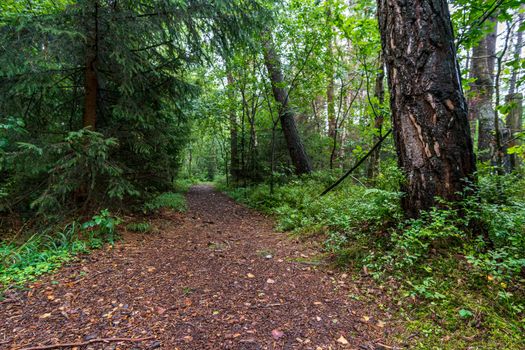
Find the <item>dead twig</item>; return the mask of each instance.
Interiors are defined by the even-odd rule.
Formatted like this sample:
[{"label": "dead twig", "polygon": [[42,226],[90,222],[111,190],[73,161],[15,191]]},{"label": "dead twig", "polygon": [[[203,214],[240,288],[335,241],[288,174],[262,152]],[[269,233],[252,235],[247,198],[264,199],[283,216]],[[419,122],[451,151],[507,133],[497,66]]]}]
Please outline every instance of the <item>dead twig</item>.
[{"label": "dead twig", "polygon": [[392,350],[396,350],[401,348],[395,346],[391,346],[378,342],[375,343],[375,344],[385,349]]},{"label": "dead twig", "polygon": [[66,343],[49,345],[28,347],[24,348],[20,348],[19,350],[42,350],[62,348],[73,347],[79,347],[88,345],[96,343],[122,342],[140,342],[154,339],[153,337],[137,338],[120,338],[117,337],[113,338],[98,338],[83,342],[73,343]]},{"label": "dead twig", "polygon": [[71,282],[68,283],[70,283],[73,285],[74,285],[86,279],[87,278],[91,279],[96,277],[107,272],[111,272],[113,270],[111,269],[105,269],[107,270],[100,271],[91,275],[92,276],[87,275],[82,277],[81,278]]},{"label": "dead twig", "polygon": [[276,307],[285,305],[286,304],[276,303],[272,303],[274,304],[258,305],[254,305],[250,307],[251,309],[266,308]]}]

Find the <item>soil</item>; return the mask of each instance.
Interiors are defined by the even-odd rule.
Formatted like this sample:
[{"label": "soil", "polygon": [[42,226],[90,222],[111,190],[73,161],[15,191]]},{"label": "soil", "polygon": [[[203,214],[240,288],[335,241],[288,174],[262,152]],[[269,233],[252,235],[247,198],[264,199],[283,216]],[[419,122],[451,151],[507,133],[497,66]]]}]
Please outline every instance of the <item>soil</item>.
[{"label": "soil", "polygon": [[[193,186],[187,194],[189,210],[183,214],[166,211],[152,220],[157,232],[142,234],[128,232],[118,244],[82,257],[25,289],[10,292],[7,299],[0,304],[0,349],[21,349],[25,347],[94,341],[89,345],[65,347],[71,349],[286,349],[394,349],[387,341],[395,329],[390,315],[379,308],[387,302],[380,288],[367,279],[333,269],[319,261],[319,246],[314,242],[300,242],[283,233],[274,232],[272,219],[240,205],[208,186]],[[95,342],[98,338],[150,338],[133,342]]]}]

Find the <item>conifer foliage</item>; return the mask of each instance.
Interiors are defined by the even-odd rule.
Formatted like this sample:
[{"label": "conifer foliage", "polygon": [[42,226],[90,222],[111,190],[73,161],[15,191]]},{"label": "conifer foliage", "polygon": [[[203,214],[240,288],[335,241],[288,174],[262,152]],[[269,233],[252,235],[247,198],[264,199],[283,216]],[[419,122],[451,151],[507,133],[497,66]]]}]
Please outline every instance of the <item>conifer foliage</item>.
[{"label": "conifer foliage", "polygon": [[129,198],[142,198],[169,185],[178,168],[180,151],[184,147],[188,132],[188,110],[200,90],[193,70],[214,51],[224,52],[252,25],[251,14],[258,12],[257,3],[233,0],[211,1],[200,0],[164,1],[107,0],[43,1],[26,2],[8,1],[0,4],[0,174],[0,210],[35,210],[46,215],[102,201],[109,203]]}]

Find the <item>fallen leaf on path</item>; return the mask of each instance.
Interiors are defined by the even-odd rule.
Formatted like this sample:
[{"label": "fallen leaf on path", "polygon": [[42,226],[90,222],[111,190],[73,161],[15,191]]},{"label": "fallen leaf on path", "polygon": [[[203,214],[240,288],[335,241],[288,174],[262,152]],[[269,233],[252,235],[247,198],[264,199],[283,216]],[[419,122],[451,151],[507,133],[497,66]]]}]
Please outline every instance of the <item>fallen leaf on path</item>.
[{"label": "fallen leaf on path", "polygon": [[248,273],[246,276],[249,278],[255,278],[255,275],[251,274],[253,273]]},{"label": "fallen leaf on path", "polygon": [[341,335],[337,340],[338,343],[345,345],[349,345],[349,343],[345,337]]},{"label": "fallen leaf on path", "polygon": [[266,283],[270,284],[274,284],[275,282],[276,281],[270,278],[268,278],[266,282]]},{"label": "fallen leaf on path", "polygon": [[272,337],[276,340],[278,340],[284,336],[284,332],[280,331],[282,330],[275,329],[273,330],[272,331]]},{"label": "fallen leaf on path", "polygon": [[50,317],[53,315],[50,313],[44,313],[46,314],[42,314],[42,315],[38,317],[41,319],[45,319]]},{"label": "fallen leaf on path", "polygon": [[191,336],[187,336],[183,337],[183,340],[187,343],[191,342],[193,339],[193,337]]}]

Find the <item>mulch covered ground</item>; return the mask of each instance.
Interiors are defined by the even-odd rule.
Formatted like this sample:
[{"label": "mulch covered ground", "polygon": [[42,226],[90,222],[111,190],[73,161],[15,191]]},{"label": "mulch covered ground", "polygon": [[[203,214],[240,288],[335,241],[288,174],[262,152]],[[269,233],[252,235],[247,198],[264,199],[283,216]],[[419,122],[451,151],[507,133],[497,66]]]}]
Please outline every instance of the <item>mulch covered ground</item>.
[{"label": "mulch covered ground", "polygon": [[[114,247],[98,251],[64,267],[57,274],[47,277],[23,291],[12,291],[0,305],[0,349],[45,348],[52,344],[83,343],[87,345],[63,347],[69,349],[361,349],[393,349],[386,340],[394,329],[389,315],[379,310],[378,305],[385,302],[380,289],[369,282],[354,281],[347,274],[311,263],[318,250],[314,243],[305,244],[293,241],[286,235],[272,231],[273,220],[241,206],[207,186],[195,186],[187,194],[189,209],[185,214],[165,213],[152,222],[158,229],[158,233],[126,234],[125,239]],[[107,343],[99,340],[111,338]]]}]

